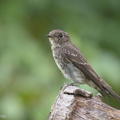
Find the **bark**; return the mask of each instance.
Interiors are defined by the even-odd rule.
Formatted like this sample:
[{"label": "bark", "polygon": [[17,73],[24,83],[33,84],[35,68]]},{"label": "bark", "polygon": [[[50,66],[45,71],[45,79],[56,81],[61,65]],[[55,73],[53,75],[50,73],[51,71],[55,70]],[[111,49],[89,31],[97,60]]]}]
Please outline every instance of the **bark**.
[{"label": "bark", "polygon": [[48,120],[120,120],[120,110],[113,108],[106,104],[101,101],[101,94],[98,94],[98,95],[94,97],[91,92],[89,92],[75,86],[69,86],[65,84],[61,89],[52,107],[51,106],[51,111],[47,119]]}]

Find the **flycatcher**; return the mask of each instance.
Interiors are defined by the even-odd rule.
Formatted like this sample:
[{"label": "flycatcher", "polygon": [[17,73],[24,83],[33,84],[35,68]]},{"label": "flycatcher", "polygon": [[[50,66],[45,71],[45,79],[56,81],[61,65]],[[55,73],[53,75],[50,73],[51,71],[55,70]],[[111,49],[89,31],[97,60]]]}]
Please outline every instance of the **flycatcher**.
[{"label": "flycatcher", "polygon": [[73,86],[75,83],[82,84],[87,84],[92,87],[98,90],[101,94],[106,95],[108,94],[112,96],[118,101],[120,102],[120,96],[116,94],[106,82],[100,77],[97,74],[93,69],[88,63],[81,53],[79,49],[72,43],[68,34],[68,33],[61,30],[53,30],[46,36],[48,37],[51,44],[51,46],[53,57],[55,61],[55,62],[65,78],[70,80],[73,81]]}]

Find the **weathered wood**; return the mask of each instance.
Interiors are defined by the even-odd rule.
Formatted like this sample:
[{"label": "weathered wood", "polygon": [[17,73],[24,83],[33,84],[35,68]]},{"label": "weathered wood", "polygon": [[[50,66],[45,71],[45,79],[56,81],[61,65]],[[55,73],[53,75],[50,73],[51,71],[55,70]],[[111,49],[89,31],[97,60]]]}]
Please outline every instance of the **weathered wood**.
[{"label": "weathered wood", "polygon": [[101,96],[99,93],[98,95],[94,97],[91,92],[90,92],[83,90],[82,89],[75,86],[69,86],[65,84],[61,89],[51,109],[51,111],[47,119],[48,120],[120,120],[120,110],[113,108],[106,104],[101,101]]}]

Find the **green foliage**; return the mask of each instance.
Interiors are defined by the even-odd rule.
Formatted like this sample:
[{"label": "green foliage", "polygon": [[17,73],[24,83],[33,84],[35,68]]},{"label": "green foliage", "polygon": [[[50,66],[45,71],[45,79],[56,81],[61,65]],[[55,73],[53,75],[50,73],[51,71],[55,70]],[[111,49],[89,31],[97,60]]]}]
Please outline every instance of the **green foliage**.
[{"label": "green foliage", "polygon": [[[72,42],[78,46],[81,50],[86,58],[93,67],[101,77],[107,81],[118,94],[120,94],[120,80],[119,82],[120,76],[120,16],[120,0],[115,0],[113,1],[109,0],[105,1],[105,0],[98,1],[94,0],[88,1],[78,0],[74,1],[70,0],[26,0],[22,1],[18,0],[12,0],[8,1],[6,0],[2,0],[0,3],[0,114],[4,113],[7,114],[6,120],[45,120],[49,114],[50,108],[54,101],[58,93],[60,88],[64,82],[71,82],[64,79],[54,62],[52,56],[49,42],[45,35],[49,33],[52,29],[61,29],[69,33],[71,37]],[[107,98],[105,102],[116,108],[120,109],[120,106],[115,100]],[[87,86],[81,86],[85,89],[88,89],[95,93],[98,93]]]}]

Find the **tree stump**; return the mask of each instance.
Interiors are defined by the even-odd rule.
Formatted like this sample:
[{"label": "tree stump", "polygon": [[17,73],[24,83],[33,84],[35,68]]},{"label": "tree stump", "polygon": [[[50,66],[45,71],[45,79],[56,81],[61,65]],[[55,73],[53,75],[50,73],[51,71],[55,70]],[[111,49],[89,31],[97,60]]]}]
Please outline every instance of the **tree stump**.
[{"label": "tree stump", "polygon": [[54,103],[51,108],[51,111],[47,119],[48,120],[120,120],[120,110],[113,108],[106,104],[101,101],[101,94],[98,94],[98,95],[94,97],[91,92],[89,92],[75,86],[72,86],[65,84],[61,89]]}]

